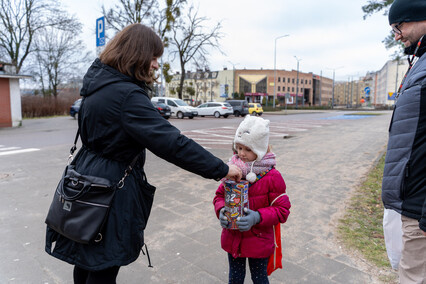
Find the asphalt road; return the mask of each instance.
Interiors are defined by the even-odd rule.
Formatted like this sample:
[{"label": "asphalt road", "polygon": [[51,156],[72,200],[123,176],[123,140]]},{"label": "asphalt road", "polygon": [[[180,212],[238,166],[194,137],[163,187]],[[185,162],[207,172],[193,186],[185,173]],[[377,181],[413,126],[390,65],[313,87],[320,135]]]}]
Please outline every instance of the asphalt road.
[{"label": "asphalt road", "polygon": [[[362,117],[344,116],[345,112],[318,112],[320,113],[285,115],[264,115],[271,123],[271,143],[277,156],[277,167],[284,176],[292,206],[288,222],[282,226],[284,254],[284,269],[274,272],[270,278],[271,283],[376,283],[377,271],[361,259],[346,251],[335,237],[336,222],[344,207],[345,202],[384,151],[387,139],[387,129],[391,113],[385,112],[379,116]],[[26,120],[20,129],[0,129],[0,252],[0,283],[72,283],[72,266],[48,256],[44,251],[44,220],[55,188],[66,162],[68,151],[75,135],[76,122],[67,117],[48,119]],[[212,199],[219,183],[198,177],[164,161],[149,153],[147,159],[147,173],[149,182],[158,187],[153,209],[145,234],[154,268],[147,268],[147,258],[141,254],[138,260],[130,265],[122,268],[117,283],[227,283],[227,255],[220,247],[220,226],[213,212]],[[229,159],[232,136],[242,118],[231,117],[227,119],[201,118],[170,121],[190,137],[199,142],[211,152],[224,160]],[[246,283],[252,283],[247,275]]]}]

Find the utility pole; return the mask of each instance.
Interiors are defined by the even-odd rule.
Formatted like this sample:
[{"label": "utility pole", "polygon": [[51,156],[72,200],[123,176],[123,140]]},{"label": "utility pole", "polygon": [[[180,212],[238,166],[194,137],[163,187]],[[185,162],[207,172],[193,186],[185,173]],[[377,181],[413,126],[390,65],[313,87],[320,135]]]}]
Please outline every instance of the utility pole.
[{"label": "utility pole", "polygon": [[353,77],[351,77],[351,109],[353,106]]},{"label": "utility pole", "polygon": [[319,105],[321,108],[322,103],[321,99],[322,89],[322,69],[320,72],[320,76],[319,91],[320,89],[319,98]]},{"label": "utility pole", "polygon": [[333,77],[332,92],[332,105],[331,107],[333,110],[334,106],[334,99],[335,83],[335,70],[342,68],[344,67],[342,66],[335,68],[327,68],[333,70]]},{"label": "utility pole", "polygon": [[298,59],[295,55],[294,57],[296,58],[297,62],[297,74],[296,89],[296,109],[298,109],[298,93],[299,77],[299,61],[301,61],[301,59]]},{"label": "utility pole", "polygon": [[210,80],[211,78],[210,85],[210,89],[211,101],[210,99],[211,103],[213,101],[212,96],[213,96],[212,91],[212,86],[213,78],[213,74],[210,70]]},{"label": "utility pole", "polygon": [[235,64],[234,64],[230,61],[228,59],[229,64],[230,62],[233,67],[233,84],[232,91],[233,89],[232,94],[232,98],[235,99],[234,97],[235,89],[235,76],[236,70],[235,66],[238,65],[239,65],[239,63]]},{"label": "utility pole", "polygon": [[335,83],[335,69],[333,69],[333,77],[332,92],[332,104],[331,108],[334,109],[334,99]]}]

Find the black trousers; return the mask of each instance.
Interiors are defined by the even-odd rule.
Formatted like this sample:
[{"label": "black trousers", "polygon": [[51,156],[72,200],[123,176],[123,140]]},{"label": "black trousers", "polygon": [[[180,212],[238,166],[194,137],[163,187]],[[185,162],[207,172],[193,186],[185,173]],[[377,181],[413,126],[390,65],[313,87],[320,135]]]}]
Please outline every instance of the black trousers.
[{"label": "black trousers", "polygon": [[[269,284],[267,272],[267,266],[269,258],[248,258],[249,268],[250,268],[251,278],[254,284]],[[246,258],[235,258],[230,254],[228,252],[229,268],[229,284],[243,284],[246,272]]]},{"label": "black trousers", "polygon": [[74,284],[116,284],[116,278],[118,274],[120,267],[116,266],[104,270],[96,271],[89,271],[79,267],[75,266],[73,272]]}]

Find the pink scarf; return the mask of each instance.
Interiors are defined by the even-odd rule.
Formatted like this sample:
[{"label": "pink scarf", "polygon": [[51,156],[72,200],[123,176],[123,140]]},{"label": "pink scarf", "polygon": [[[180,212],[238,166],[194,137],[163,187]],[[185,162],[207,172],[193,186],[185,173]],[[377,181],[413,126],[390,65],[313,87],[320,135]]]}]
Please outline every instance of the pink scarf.
[{"label": "pink scarf", "polygon": [[272,168],[276,165],[275,154],[271,152],[267,152],[261,161],[245,162],[244,162],[239,158],[237,154],[233,155],[230,159],[228,163],[228,165],[235,165],[239,167],[242,171],[243,179],[245,179],[248,173],[250,173],[252,167],[252,171],[257,175],[261,173],[271,169]]}]

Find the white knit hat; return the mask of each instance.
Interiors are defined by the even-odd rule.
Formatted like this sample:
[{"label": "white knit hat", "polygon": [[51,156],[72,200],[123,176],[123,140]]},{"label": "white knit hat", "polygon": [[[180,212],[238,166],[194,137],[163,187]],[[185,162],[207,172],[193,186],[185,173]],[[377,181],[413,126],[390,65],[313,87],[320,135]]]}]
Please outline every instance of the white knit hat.
[{"label": "white knit hat", "polygon": [[267,151],[269,143],[269,125],[270,121],[262,118],[246,115],[245,119],[241,122],[236,132],[234,140],[234,146],[236,150],[236,144],[238,143],[250,148],[257,156],[256,161],[261,161]]}]

